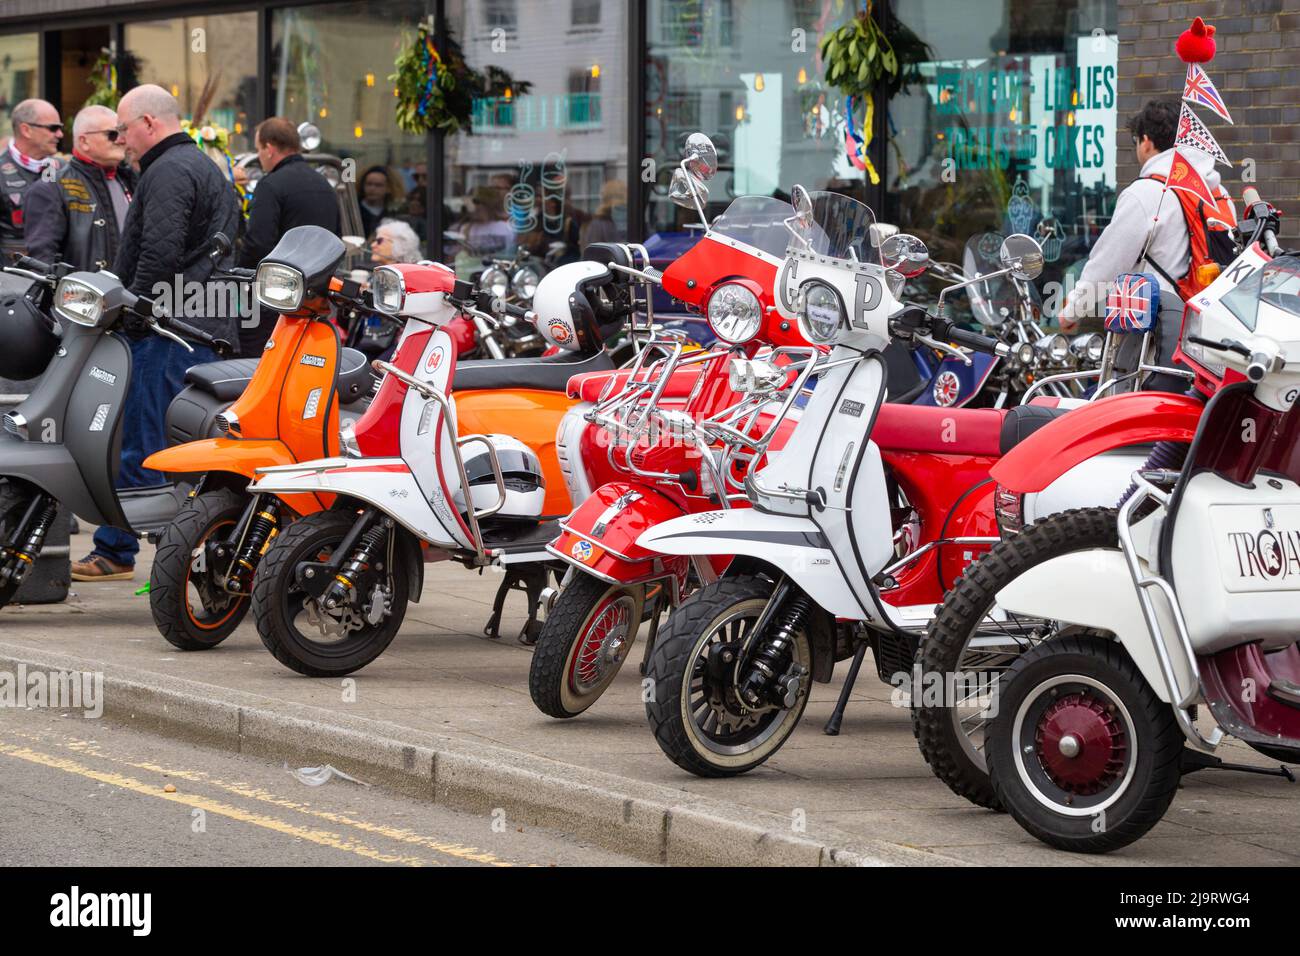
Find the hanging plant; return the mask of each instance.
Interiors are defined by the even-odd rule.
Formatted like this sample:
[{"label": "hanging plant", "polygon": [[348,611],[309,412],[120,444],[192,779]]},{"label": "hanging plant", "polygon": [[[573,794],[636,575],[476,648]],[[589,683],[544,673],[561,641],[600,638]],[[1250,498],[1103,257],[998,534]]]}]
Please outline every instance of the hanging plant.
[{"label": "hanging plant", "polygon": [[83,107],[97,105],[105,106],[115,110],[124,91],[136,85],[137,58],[125,51],[115,56],[110,48],[103,48],[101,54],[92,67],[87,82],[91,89],[91,93],[83,103]]},{"label": "hanging plant", "polygon": [[398,127],[407,133],[424,134],[437,130],[451,135],[461,130],[471,133],[474,101],[481,97],[518,96],[526,94],[531,88],[531,82],[515,80],[510,73],[495,66],[490,66],[483,73],[469,67],[458,44],[449,32],[440,51],[428,21],[420,24],[414,38],[405,40],[403,49],[394,62],[396,72],[388,78],[395,86],[397,100],[395,114]]}]

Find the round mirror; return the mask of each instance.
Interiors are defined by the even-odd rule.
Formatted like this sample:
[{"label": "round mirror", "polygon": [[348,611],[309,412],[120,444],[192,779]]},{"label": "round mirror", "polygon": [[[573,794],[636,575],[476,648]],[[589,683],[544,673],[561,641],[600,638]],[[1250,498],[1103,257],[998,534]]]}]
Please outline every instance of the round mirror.
[{"label": "round mirror", "polygon": [[718,159],[716,148],[708,136],[700,132],[695,132],[688,136],[683,150],[684,166],[696,180],[703,183],[713,178],[717,171]]},{"label": "round mirror", "polygon": [[696,210],[694,195],[694,190],[699,190],[702,195],[700,205],[703,206],[707,201],[707,187],[702,183],[694,181],[688,175],[685,170],[679,167],[675,169],[670,181],[669,192],[669,198],[675,204],[692,210]]},{"label": "round mirror", "polygon": [[886,268],[893,270],[910,279],[922,274],[929,267],[930,259],[928,250],[923,241],[913,235],[898,233],[885,239],[880,246],[881,259]]},{"label": "round mirror", "polygon": [[1000,250],[999,257],[1003,268],[1009,269],[1014,277],[1025,281],[1034,279],[1041,274],[1044,266],[1044,258],[1042,248],[1036,240],[1024,234],[1013,234],[1004,239]]},{"label": "round mirror", "polygon": [[813,224],[813,206],[812,201],[806,189],[801,184],[795,184],[791,190],[791,204],[795,211],[795,218],[798,225],[805,231],[809,230]]},{"label": "round mirror", "polygon": [[320,147],[322,140],[322,135],[319,129],[313,124],[309,122],[303,122],[297,128],[300,138],[302,148],[304,152],[310,153],[315,151]]}]

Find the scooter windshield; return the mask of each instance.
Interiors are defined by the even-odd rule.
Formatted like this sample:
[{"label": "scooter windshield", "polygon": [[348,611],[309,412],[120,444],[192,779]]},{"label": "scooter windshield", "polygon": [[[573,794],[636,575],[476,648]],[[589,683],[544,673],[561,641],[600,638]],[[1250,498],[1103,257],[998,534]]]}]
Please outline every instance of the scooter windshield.
[{"label": "scooter windshield", "polygon": [[787,252],[812,252],[820,256],[852,262],[880,264],[879,250],[872,243],[871,227],[875,224],[874,214],[868,206],[848,196],[827,192],[815,192],[810,194],[812,205],[811,223],[805,226],[797,221],[791,223],[793,230],[803,239],[792,239],[787,244]]},{"label": "scooter windshield", "polygon": [[1231,291],[1222,297],[1221,302],[1248,330],[1256,331],[1260,306],[1264,305],[1279,309],[1293,316],[1300,317],[1300,256],[1283,256],[1268,263],[1241,282]]},{"label": "scooter windshield", "polygon": [[710,229],[710,236],[724,237],[750,246],[778,259],[784,258],[789,236],[784,224],[794,213],[791,204],[771,197],[754,195],[737,197],[728,207],[725,212],[714,221]]}]

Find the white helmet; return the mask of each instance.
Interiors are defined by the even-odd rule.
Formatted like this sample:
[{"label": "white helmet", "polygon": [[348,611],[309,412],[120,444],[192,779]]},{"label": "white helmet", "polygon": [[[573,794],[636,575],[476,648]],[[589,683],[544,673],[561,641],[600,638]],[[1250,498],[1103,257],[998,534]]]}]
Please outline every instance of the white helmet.
[{"label": "white helmet", "polygon": [[549,344],[564,350],[575,351],[594,344],[584,340],[594,334],[597,318],[584,290],[590,285],[607,283],[612,275],[604,264],[584,260],[560,266],[547,273],[539,282],[533,298],[532,309],[537,315],[537,329]]},{"label": "white helmet", "polygon": [[[505,519],[520,521],[537,521],[544,513],[545,483],[539,459],[535,452],[524,443],[511,436],[493,434],[486,436],[495,450],[506,488],[506,501],[501,510],[490,516],[490,520]],[[465,469],[475,510],[492,508],[500,500],[488,451],[480,441],[466,445]],[[464,494],[458,490],[454,497],[456,506],[462,513],[466,510]]]}]

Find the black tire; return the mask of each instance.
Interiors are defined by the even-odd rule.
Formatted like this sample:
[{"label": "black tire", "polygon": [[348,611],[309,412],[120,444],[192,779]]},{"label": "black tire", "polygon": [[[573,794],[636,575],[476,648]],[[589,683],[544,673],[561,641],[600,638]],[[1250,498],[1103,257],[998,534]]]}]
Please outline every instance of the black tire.
[{"label": "black tire", "polygon": [[[967,570],[946,595],[918,650],[917,663],[924,678],[971,670],[971,664],[962,665],[966,645],[995,602],[996,593],[1035,564],[1075,551],[1116,547],[1117,522],[1115,509],[1090,508],[1059,513],[1036,523],[994,547]],[[913,730],[921,752],[934,774],[958,795],[978,805],[996,810],[1002,809],[988,777],[987,768],[976,743],[956,729],[959,723],[972,719],[962,717],[945,688],[943,703],[934,706],[923,696],[919,704],[914,699],[911,712]],[[991,668],[1009,657],[1004,654],[989,656]],[[978,732],[980,725],[972,725],[971,736]]]},{"label": "black tire", "polygon": [[[529,689],[533,702],[543,713],[556,718],[574,717],[586,710],[601,696],[620,670],[635,642],[644,604],[644,586],[612,585],[584,573],[578,573],[574,580],[561,591],[547,615],[536,644],[529,674]],[[593,634],[593,625],[610,627],[604,634]],[[613,641],[618,642],[610,661],[609,648]]]},{"label": "black tire", "polygon": [[[32,491],[27,487],[8,480],[0,481],[0,542],[5,542],[21,520],[32,499]],[[11,581],[0,587],[0,608],[7,606],[20,588],[21,582]]]},{"label": "black tire", "polygon": [[194,553],[215,533],[224,532],[238,524],[247,504],[247,497],[225,488],[204,492],[187,501],[163,532],[152,564],[149,586],[150,606],[155,624],[164,638],[176,648],[188,651],[209,649],[221,643],[239,626],[248,610],[250,601],[247,595],[231,595],[209,582],[194,584]]},{"label": "black tire", "polygon": [[[1184,739],[1171,707],[1160,700],[1120,643],[1099,636],[1065,636],[1045,643],[1022,655],[1007,673],[1001,688],[999,713],[992,722],[988,752],[991,783],[1010,814],[1026,831],[1051,846],[1072,852],[1104,853],[1129,845],[1149,831],[1164,815],[1178,789]],[[1073,781],[1063,790],[1052,775],[1052,763],[1042,755],[1049,744],[1030,745],[1025,732],[1033,734],[1053,708],[1068,707],[1076,699],[1097,711],[1098,717],[1119,729],[1099,753],[1124,753],[1122,766],[1112,769],[1109,763],[1103,779],[1119,778],[1095,793],[1081,798]],[[1086,749],[1074,758],[1088,756]]]},{"label": "black tire", "polygon": [[[806,678],[793,707],[770,712],[774,719],[760,726],[759,731],[746,741],[744,732],[736,736],[737,743],[728,746],[707,738],[708,731],[696,723],[689,702],[682,699],[694,682],[685,680],[706,659],[698,654],[730,617],[754,623],[773,593],[773,582],[752,574],[724,578],[699,590],[671,614],[659,634],[646,673],[651,691],[646,704],[647,720],[662,751],[678,766],[700,777],[727,777],[742,774],[762,764],[781,748],[799,722],[808,700],[810,678]],[[794,655],[812,673],[811,646],[806,628],[798,631],[793,642]],[[723,754],[708,744],[732,747],[736,752]]]},{"label": "black tire", "polygon": [[385,650],[399,630],[407,609],[409,585],[408,569],[396,566],[389,569],[392,587],[391,610],[377,626],[365,623],[354,633],[334,642],[318,640],[300,630],[297,623],[303,612],[304,594],[296,583],[295,570],[301,561],[321,560],[342,542],[358,518],[350,511],[320,511],[300,519],[279,535],[264,557],[254,583],[253,610],[258,632],[265,646],[282,664],[309,677],[334,677],[349,674],[369,664]]}]

